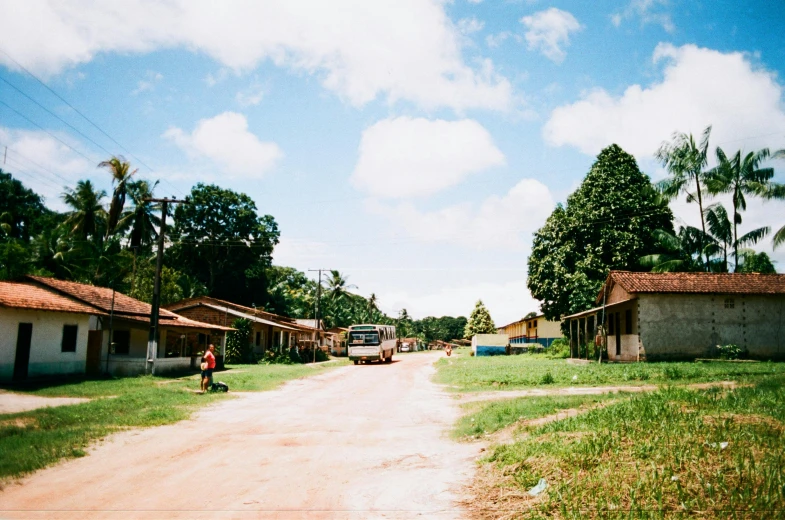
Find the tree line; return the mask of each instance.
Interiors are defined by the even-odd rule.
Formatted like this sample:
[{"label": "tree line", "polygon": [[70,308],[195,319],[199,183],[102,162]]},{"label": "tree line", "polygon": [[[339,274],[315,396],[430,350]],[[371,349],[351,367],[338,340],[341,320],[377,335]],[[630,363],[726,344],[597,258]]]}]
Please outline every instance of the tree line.
[{"label": "tree line", "polygon": [[[749,197],[763,200],[785,200],[785,185],[773,181],[774,169],[763,165],[768,159],[785,158],[785,149],[773,153],[766,149],[744,153],[741,149],[730,156],[720,147],[715,148],[716,166],[709,168],[711,127],[707,127],[697,141],[692,134],[677,133],[661,145],[655,156],[669,173],[666,179],[654,184],[639,168],[634,158],[615,144],[603,149],[578,188],[567,198],[566,205],[559,204],[534,236],[532,250],[528,262],[528,285],[533,297],[541,301],[541,309],[547,319],[558,320],[563,316],[593,307],[595,298],[610,270],[669,272],[680,271],[775,273],[775,269],[767,253],[749,249],[771,233],[772,228],[768,226],[745,230],[743,216]],[[684,225],[674,229],[674,218],[668,203],[684,193],[688,203],[696,203],[701,223],[701,228]],[[785,242],[785,224],[773,234],[773,247],[777,248]],[[730,195],[730,211],[712,199],[722,195]]]},{"label": "tree line", "polygon": [[[447,317],[413,320],[403,308],[397,317],[389,317],[379,309],[377,296],[373,294],[366,298],[351,290],[356,288],[340,271],[330,271],[317,292],[317,282],[295,268],[272,265],[273,252],[281,234],[273,215],[260,215],[251,196],[209,184],[199,183],[192,187],[185,203],[168,209],[165,258],[161,279],[161,301],[164,305],[186,298],[206,295],[296,318],[314,318],[319,294],[318,314],[328,328],[363,323],[396,324],[401,337],[416,336],[427,341],[461,338],[466,319]],[[98,164],[111,176],[112,194],[99,189],[89,180],[79,180],[74,187],[66,187],[61,197],[68,210],[58,213],[46,207],[43,198],[7,172],[0,170],[0,279],[12,280],[27,274],[48,276],[116,289],[148,303],[152,300],[156,245],[161,224],[161,205],[153,201],[159,183],[136,177],[138,173],[121,155]]]}]

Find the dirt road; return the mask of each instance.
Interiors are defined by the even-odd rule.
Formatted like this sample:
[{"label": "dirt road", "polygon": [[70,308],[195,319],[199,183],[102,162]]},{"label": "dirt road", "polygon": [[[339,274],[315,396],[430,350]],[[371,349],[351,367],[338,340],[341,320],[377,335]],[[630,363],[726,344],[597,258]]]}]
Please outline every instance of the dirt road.
[{"label": "dirt road", "polygon": [[478,446],[453,443],[445,435],[458,413],[457,403],[430,381],[435,358],[442,354],[430,353],[398,356],[391,365],[346,366],[312,378],[292,382],[273,392],[249,393],[203,410],[192,419],[174,425],[117,434],[91,451],[89,455],[39,472],[0,491],[0,517],[5,518],[408,518],[461,518],[455,502],[473,472]]}]

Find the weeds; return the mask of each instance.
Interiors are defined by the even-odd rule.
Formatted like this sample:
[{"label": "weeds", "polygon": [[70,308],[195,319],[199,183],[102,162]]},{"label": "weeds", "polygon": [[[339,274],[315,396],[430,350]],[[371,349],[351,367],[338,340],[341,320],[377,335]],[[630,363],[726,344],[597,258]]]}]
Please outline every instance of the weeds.
[{"label": "weeds", "polygon": [[785,449],[781,441],[785,428],[785,376],[766,378],[755,386],[724,390],[691,391],[681,388],[668,388],[649,394],[636,395],[627,400],[537,428],[527,438],[515,443],[496,447],[486,460],[494,468],[498,480],[525,490],[544,477],[550,483],[545,497],[533,503],[519,504],[521,517],[599,518],[622,516],[629,518],[725,517],[738,518],[780,516],[785,509]]}]

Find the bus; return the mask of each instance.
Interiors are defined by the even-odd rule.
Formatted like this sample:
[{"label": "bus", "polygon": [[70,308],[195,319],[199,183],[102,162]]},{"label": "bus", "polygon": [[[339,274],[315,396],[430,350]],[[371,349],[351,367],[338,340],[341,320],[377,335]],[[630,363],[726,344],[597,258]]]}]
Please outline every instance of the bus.
[{"label": "bus", "polygon": [[366,363],[370,361],[391,362],[397,345],[396,331],[394,326],[387,325],[367,324],[349,326],[348,334],[348,353],[349,357],[356,365],[360,363]]}]

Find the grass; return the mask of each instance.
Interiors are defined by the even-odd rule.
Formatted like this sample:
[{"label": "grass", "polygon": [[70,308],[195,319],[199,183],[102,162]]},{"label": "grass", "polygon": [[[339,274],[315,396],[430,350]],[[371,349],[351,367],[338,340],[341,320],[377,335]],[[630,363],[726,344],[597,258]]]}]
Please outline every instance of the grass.
[{"label": "grass", "polygon": [[230,394],[210,393],[202,395],[193,392],[199,388],[199,375],[171,378],[146,376],[101,380],[85,380],[27,389],[25,393],[41,396],[85,397],[94,399],[81,404],[39,409],[21,413],[0,415],[0,479],[18,477],[50,465],[62,459],[84,456],[88,446],[112,433],[130,428],[148,427],[169,424],[186,419],[201,406],[231,397],[231,391],[260,391],[273,389],[288,380],[318,374],[331,367],[348,364],[346,359],[325,365],[236,365],[225,371],[216,373],[213,380],[226,382],[230,388]]},{"label": "grass", "polygon": [[[691,390],[671,386],[649,394],[639,394],[623,401],[533,429],[527,437],[515,443],[493,447],[486,461],[496,474],[496,484],[476,491],[478,499],[498,509],[475,510],[481,517],[515,510],[517,517],[534,518],[556,516],[562,518],[745,518],[782,517],[785,513],[785,447],[782,442],[785,425],[785,376],[761,378],[755,385],[728,390]],[[525,491],[536,485],[540,478],[545,478],[549,486],[540,498],[527,497]],[[497,502],[487,502],[488,497],[497,497]]]},{"label": "grass", "polygon": [[491,434],[517,422],[547,416],[564,410],[589,406],[619,398],[619,394],[604,394],[600,395],[544,396],[514,398],[491,402],[467,403],[463,408],[471,412],[457,421],[452,432],[453,437],[460,439],[476,438],[485,434]]},{"label": "grass", "polygon": [[527,354],[512,356],[472,357],[462,353],[451,358],[443,358],[436,361],[437,372],[435,380],[439,383],[449,385],[456,391],[475,391],[545,387],[689,383],[733,380],[742,382],[755,380],[763,376],[785,374],[785,363],[762,362],[758,363],[714,363],[684,362],[636,363],[626,364],[612,363],[577,365],[568,364],[565,360],[547,358],[543,355]]}]

